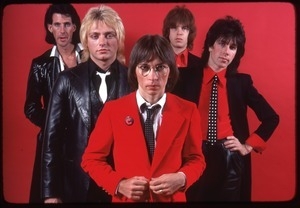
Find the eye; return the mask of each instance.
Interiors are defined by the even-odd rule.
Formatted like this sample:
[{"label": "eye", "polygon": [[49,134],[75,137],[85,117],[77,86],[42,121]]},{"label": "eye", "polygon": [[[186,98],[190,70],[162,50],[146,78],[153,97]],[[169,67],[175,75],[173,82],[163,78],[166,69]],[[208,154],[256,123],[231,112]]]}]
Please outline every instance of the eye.
[{"label": "eye", "polygon": [[57,22],[52,25],[55,27],[60,27],[60,23],[57,23]]},{"label": "eye", "polygon": [[99,38],[99,34],[95,33],[90,34],[89,36],[91,39],[96,40]]},{"label": "eye", "polygon": [[143,64],[138,67],[144,72],[146,72],[150,70],[150,66],[146,64]]},{"label": "eye", "polygon": [[163,71],[166,67],[165,65],[161,64],[157,65],[156,64],[155,69],[158,73],[159,72]]},{"label": "eye", "polygon": [[236,50],[237,49],[237,45],[236,44],[232,44],[231,46],[230,44],[230,49],[232,50]]},{"label": "eye", "polygon": [[108,32],[110,33],[106,33],[105,36],[106,39],[111,39],[117,36],[116,35],[116,34],[112,32]]},{"label": "eye", "polygon": [[183,25],[182,30],[184,30],[188,31],[189,29],[189,27],[188,26],[184,26]]},{"label": "eye", "polygon": [[69,22],[68,22],[63,25],[66,27],[71,27],[73,25]]}]

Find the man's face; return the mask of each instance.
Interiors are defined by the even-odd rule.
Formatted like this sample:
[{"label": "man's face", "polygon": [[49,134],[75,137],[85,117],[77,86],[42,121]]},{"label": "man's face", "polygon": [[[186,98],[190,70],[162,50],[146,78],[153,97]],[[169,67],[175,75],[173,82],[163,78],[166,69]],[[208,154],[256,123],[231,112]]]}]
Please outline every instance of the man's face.
[{"label": "man's face", "polygon": [[144,99],[148,101],[153,100],[153,98],[159,98],[164,94],[170,71],[170,70],[167,64],[161,62],[160,59],[156,58],[152,60],[153,61],[139,63],[136,68],[136,75],[138,83],[138,88],[141,95]]},{"label": "man's face", "polygon": [[90,54],[91,59],[96,63],[101,62],[111,62],[111,63],[116,59],[118,48],[118,42],[115,30],[112,28],[108,26],[103,22],[101,21],[95,21],[92,25],[89,31],[87,39],[87,44]]},{"label": "man's face", "polygon": [[73,35],[76,29],[76,25],[72,23],[72,21],[71,17],[66,16],[62,14],[54,13],[52,16],[52,24],[48,24],[48,29],[53,35],[56,42],[56,45],[60,47],[65,47],[71,44]]},{"label": "man's face", "polygon": [[182,50],[186,49],[188,41],[189,29],[188,27],[181,24],[179,24],[174,28],[170,28],[169,40],[170,40],[171,45],[175,51],[180,51],[178,50],[184,51]]},{"label": "man's face", "polygon": [[209,55],[208,65],[213,69],[216,71],[221,70],[227,68],[230,63],[231,63],[235,56],[237,51],[237,47],[236,43],[232,40],[228,41],[222,38],[220,38],[215,41],[214,45],[209,48],[210,56]]}]

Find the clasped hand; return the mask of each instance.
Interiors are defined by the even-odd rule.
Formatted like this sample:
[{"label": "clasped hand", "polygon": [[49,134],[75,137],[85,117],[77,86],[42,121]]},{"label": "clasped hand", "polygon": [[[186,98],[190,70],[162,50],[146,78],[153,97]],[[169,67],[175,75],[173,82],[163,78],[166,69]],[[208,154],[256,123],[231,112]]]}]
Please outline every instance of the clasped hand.
[{"label": "clasped hand", "polygon": [[183,174],[179,173],[171,173],[167,174],[164,174],[156,178],[151,178],[153,179],[149,180],[143,176],[137,176],[127,179],[122,180],[119,184],[118,193],[119,193],[128,198],[135,201],[145,201],[148,199],[149,195],[149,191],[151,191],[156,194],[161,195],[171,195],[173,194],[185,185],[185,178]]}]

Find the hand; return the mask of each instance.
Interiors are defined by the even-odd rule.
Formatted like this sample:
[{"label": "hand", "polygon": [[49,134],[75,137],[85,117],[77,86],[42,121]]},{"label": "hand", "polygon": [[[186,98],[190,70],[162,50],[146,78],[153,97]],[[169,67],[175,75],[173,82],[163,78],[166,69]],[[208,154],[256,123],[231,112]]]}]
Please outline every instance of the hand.
[{"label": "hand", "polygon": [[159,177],[155,178],[152,178],[150,181],[150,188],[155,194],[170,195],[174,194],[177,191],[181,188],[184,187],[186,182],[185,175],[181,173],[171,173],[167,174],[164,174]]},{"label": "hand", "polygon": [[136,176],[134,177],[120,181],[119,185],[118,192],[126,197],[135,201],[145,201],[148,199],[149,195],[149,180],[142,176]]},{"label": "hand", "polygon": [[227,139],[228,140],[224,142],[224,146],[225,148],[230,150],[231,151],[239,151],[240,154],[244,156],[248,154],[252,151],[253,148],[249,145],[245,144],[241,144],[239,140],[236,137],[232,136],[228,136]]},{"label": "hand", "polygon": [[56,203],[54,204],[58,203],[62,203],[61,199],[59,198],[48,198],[44,200],[44,203]]}]

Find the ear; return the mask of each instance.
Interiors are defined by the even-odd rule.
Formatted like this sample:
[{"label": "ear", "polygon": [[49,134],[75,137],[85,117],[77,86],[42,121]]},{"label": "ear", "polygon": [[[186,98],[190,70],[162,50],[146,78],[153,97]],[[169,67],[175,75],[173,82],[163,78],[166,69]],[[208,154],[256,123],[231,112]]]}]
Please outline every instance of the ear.
[{"label": "ear", "polygon": [[51,34],[52,32],[52,24],[48,24],[48,30]]},{"label": "ear", "polygon": [[76,31],[77,28],[75,24],[73,24],[73,31]]}]

